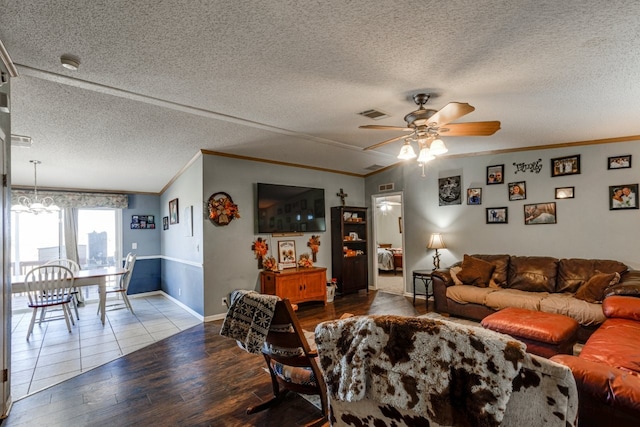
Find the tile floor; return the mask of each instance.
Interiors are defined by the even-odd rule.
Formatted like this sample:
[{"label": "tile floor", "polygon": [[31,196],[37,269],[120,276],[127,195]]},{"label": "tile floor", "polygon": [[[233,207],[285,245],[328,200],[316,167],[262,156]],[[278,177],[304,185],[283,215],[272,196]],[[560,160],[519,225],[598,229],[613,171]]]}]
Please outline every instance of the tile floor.
[{"label": "tile floor", "polygon": [[80,320],[75,319],[76,325],[72,327],[72,333],[68,333],[64,319],[34,325],[33,333],[27,342],[26,335],[32,311],[14,310],[12,317],[12,369],[11,378],[12,396],[14,401],[79,374],[198,324],[200,320],[163,295],[151,295],[146,297],[130,298],[136,315],[125,309],[107,310],[106,323],[103,327],[97,314],[97,302],[87,302],[84,307],[79,307]]}]

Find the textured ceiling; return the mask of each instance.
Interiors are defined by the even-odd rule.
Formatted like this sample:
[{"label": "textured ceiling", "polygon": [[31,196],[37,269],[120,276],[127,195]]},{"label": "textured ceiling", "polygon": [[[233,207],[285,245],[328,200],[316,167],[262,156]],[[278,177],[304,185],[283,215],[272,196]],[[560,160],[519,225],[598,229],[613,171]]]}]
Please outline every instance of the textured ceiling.
[{"label": "textured ceiling", "polygon": [[[43,160],[37,174],[40,186],[158,193],[202,149],[364,174],[372,164],[394,165],[400,141],[365,153],[361,149],[400,133],[357,129],[362,124],[404,126],[403,116],[417,108],[410,96],[425,91],[434,94],[426,107],[439,109],[451,101],[471,103],[477,110],[455,122],[500,120],[502,129],[490,137],[446,137],[450,155],[639,135],[640,79],[640,3],[636,1],[476,1],[267,1],[73,1],[0,0],[0,37],[20,73],[12,82],[12,133],[33,137],[33,148],[12,150],[12,178],[14,185],[33,185],[33,171],[28,159]],[[82,60],[76,73],[60,67],[61,54],[74,54]],[[356,114],[375,107],[391,115],[375,122]]]}]

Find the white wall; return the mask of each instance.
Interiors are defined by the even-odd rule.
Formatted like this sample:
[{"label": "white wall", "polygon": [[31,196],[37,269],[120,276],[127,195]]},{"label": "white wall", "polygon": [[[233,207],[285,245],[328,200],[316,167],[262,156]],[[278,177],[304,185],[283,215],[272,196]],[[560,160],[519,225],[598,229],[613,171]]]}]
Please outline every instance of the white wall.
[{"label": "white wall", "polygon": [[[636,142],[619,143],[571,147],[462,158],[438,159],[428,164],[424,178],[415,161],[366,178],[366,196],[378,193],[378,184],[395,182],[395,191],[404,190],[405,218],[405,263],[408,273],[415,269],[431,268],[433,251],[425,249],[430,233],[442,232],[447,250],[441,250],[441,266],[447,266],[461,259],[465,253],[501,253],[517,255],[543,255],[566,258],[598,258],[619,260],[633,268],[640,269],[640,210],[610,211],[608,191],[611,185],[640,183],[640,144]],[[461,205],[439,206],[437,178],[462,175],[462,188],[479,187],[483,189],[482,206],[468,206],[464,198]],[[525,203],[557,202],[557,225],[525,225],[523,210]],[[581,154],[581,174],[551,178],[550,158]],[[509,224],[485,224],[485,208],[508,206]],[[632,154],[636,164],[631,169],[607,170],[607,156]],[[504,185],[486,185],[486,166],[505,164]],[[508,201],[508,182],[526,181],[527,199],[522,201]],[[542,159],[541,173],[517,172],[512,163],[530,163]],[[575,186],[575,199],[555,200],[555,187]],[[410,289],[411,274],[407,274],[406,290]]]},{"label": "white wall", "polygon": [[401,216],[401,206],[392,205],[389,210],[383,213],[380,209],[374,206],[374,210],[376,230],[376,244],[380,244],[391,243],[393,248],[402,248],[402,236],[399,229],[399,219]]}]

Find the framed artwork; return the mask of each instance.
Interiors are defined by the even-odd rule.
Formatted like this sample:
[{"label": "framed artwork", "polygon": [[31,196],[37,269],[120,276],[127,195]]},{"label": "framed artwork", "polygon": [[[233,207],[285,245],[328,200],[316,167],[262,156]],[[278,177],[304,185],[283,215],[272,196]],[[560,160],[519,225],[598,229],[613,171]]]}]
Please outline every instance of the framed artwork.
[{"label": "framed artwork", "polygon": [[569,156],[551,159],[551,176],[553,177],[569,175],[580,174],[580,155],[572,155],[574,156]]},{"label": "framed artwork", "polygon": [[536,224],[556,224],[556,202],[548,202],[550,203],[530,204],[524,205],[524,217],[525,225]]},{"label": "framed artwork", "polygon": [[402,217],[398,217],[399,231],[399,232],[401,235],[403,231],[402,222]]},{"label": "framed artwork", "polygon": [[563,199],[574,198],[574,187],[558,187],[560,188],[555,188],[555,199]]},{"label": "framed artwork", "polygon": [[610,210],[628,209],[638,209],[639,207],[637,200],[638,188],[638,184],[625,184],[621,185],[609,186],[609,198],[610,202],[609,207]]},{"label": "framed artwork", "polygon": [[184,208],[183,216],[185,227],[185,236],[188,237],[192,237],[193,235],[193,206],[191,205]]},{"label": "framed artwork", "polygon": [[289,268],[296,267],[296,258],[295,240],[285,240],[283,241],[278,241],[278,259],[279,263],[282,268]]},{"label": "framed artwork", "polygon": [[509,201],[513,201],[522,200],[526,199],[526,194],[525,190],[526,186],[525,180],[520,182],[513,182],[508,184],[509,196]]},{"label": "framed artwork", "polygon": [[177,224],[179,221],[178,204],[178,200],[177,198],[170,201],[169,202],[169,212],[170,224]]},{"label": "framed artwork", "polygon": [[155,229],[154,216],[152,215],[132,215],[132,220],[130,225],[131,229]]},{"label": "framed artwork", "polygon": [[632,155],[624,155],[621,156],[608,157],[607,166],[608,164],[608,169],[618,169],[631,168],[631,163]]},{"label": "framed artwork", "polygon": [[166,216],[164,217],[163,218],[163,230],[168,230],[169,228],[169,218],[170,217]]},{"label": "framed artwork", "polygon": [[504,164],[498,165],[487,166],[487,174],[486,181],[487,185],[500,184],[504,184]]},{"label": "framed artwork", "polygon": [[480,188],[470,188],[468,189],[467,190],[467,205],[481,205],[482,201],[482,189]]},{"label": "framed artwork", "polygon": [[438,180],[439,196],[439,204],[440,206],[461,204],[461,176],[452,176],[454,177],[441,178]]},{"label": "framed artwork", "polygon": [[486,208],[486,224],[508,224],[508,207],[493,207],[491,208]]}]

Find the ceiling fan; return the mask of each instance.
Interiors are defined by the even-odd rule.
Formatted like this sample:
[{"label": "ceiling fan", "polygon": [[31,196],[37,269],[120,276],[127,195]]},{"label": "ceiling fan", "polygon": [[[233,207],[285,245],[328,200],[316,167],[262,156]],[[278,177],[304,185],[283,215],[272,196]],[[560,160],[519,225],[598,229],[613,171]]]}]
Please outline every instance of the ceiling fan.
[{"label": "ceiling fan", "polygon": [[373,125],[364,125],[359,127],[363,129],[388,130],[395,130],[409,133],[377,143],[363,149],[371,150],[405,138],[405,144],[402,148],[398,157],[402,159],[409,159],[417,156],[410,145],[412,141],[417,141],[420,151],[418,162],[423,163],[432,159],[437,155],[446,153],[448,150],[438,136],[490,136],[500,129],[500,121],[495,121],[456,123],[451,122],[472,112],[476,109],[467,103],[450,102],[440,110],[428,109],[424,107],[430,98],[430,94],[419,93],[413,96],[414,102],[420,107],[416,110],[403,117],[408,126],[404,127]]}]

